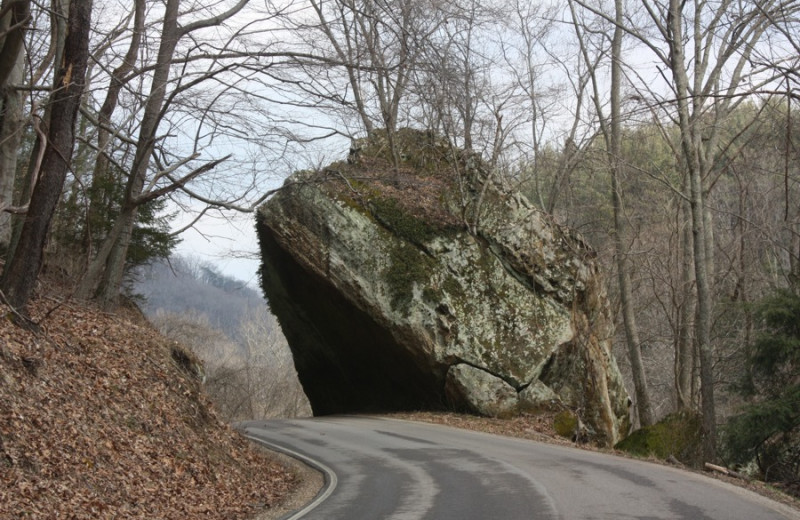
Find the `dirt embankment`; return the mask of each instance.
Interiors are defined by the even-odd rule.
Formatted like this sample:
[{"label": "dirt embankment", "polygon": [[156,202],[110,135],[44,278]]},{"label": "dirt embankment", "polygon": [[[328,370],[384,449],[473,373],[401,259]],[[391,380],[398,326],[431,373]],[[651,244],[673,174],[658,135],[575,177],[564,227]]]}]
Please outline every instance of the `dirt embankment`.
[{"label": "dirt embankment", "polygon": [[0,304],[0,519],[44,518],[184,519],[188,518],[223,519],[249,518],[279,505],[286,497],[292,495],[298,480],[294,472],[250,445],[219,419],[201,390],[197,362],[186,350],[155,333],[135,311],[111,314],[54,297],[40,297],[30,306],[30,317],[38,325],[27,330],[12,323],[12,309]]}]

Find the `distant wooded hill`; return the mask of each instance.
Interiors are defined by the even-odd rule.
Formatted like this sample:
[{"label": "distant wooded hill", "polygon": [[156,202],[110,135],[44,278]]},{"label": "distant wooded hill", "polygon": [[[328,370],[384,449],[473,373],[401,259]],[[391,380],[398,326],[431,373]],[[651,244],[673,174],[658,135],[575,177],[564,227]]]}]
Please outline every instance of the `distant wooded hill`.
[{"label": "distant wooded hill", "polygon": [[267,303],[260,292],[248,286],[242,281],[225,275],[213,264],[195,259],[181,256],[175,256],[138,268],[135,277],[133,292],[143,297],[143,311],[151,318],[159,311],[178,314],[189,313],[205,315],[212,327],[220,331],[233,340],[239,340],[241,335],[241,322],[254,310],[268,310]]},{"label": "distant wooded hill", "polygon": [[140,305],[150,321],[165,335],[190,347],[204,362],[206,369],[206,389],[223,415],[231,421],[279,416],[310,415],[310,407],[298,381],[290,351],[278,324],[261,294],[241,281],[223,274],[212,264],[185,257],[176,256],[138,268],[135,273],[132,290],[140,299]]}]

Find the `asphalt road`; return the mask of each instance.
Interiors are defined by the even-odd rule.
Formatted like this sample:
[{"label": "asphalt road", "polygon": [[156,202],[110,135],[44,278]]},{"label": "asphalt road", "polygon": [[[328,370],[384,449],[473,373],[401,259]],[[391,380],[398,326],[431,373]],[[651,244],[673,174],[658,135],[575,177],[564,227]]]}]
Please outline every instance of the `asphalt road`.
[{"label": "asphalt road", "polygon": [[303,458],[325,472],[327,483],[316,499],[302,510],[284,517],[288,519],[333,520],[429,519],[434,520],[590,520],[599,519],[774,520],[800,517],[796,511],[747,491],[703,476],[663,466],[587,451],[419,423],[368,417],[326,417],[310,419],[242,423],[240,427],[250,438]]}]

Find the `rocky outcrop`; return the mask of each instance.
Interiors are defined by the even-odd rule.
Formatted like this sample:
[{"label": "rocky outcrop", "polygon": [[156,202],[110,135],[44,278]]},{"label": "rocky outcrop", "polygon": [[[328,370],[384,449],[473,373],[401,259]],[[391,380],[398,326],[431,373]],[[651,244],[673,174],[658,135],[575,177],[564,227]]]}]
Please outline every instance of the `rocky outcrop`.
[{"label": "rocky outcrop", "polygon": [[[612,445],[628,427],[628,398],[609,346],[613,328],[604,287],[589,247],[574,233],[551,222],[520,195],[504,189],[490,178],[479,159],[466,153],[455,154],[447,144],[428,133],[403,131],[394,138],[395,154],[387,153],[387,142],[377,134],[353,147],[357,156],[319,172],[299,172],[288,179],[283,189],[259,209],[257,226],[263,257],[262,286],[292,348],[296,367],[315,414],[403,409],[455,408],[496,417],[556,407],[568,407],[576,413],[594,441]],[[401,164],[390,163],[392,157],[401,157]]]}]

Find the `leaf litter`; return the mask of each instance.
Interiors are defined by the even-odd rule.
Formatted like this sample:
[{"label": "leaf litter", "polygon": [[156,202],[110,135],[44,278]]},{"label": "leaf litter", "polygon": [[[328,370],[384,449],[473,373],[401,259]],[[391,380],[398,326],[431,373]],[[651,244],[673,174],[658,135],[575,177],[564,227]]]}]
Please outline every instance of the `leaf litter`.
[{"label": "leaf litter", "polygon": [[86,519],[93,518],[136,519],[226,519],[249,518],[280,503],[294,491],[298,477],[246,441],[219,418],[201,388],[201,365],[188,350],[156,333],[139,314],[130,309],[112,315],[75,302],[40,296],[28,308],[31,319],[40,325],[36,333],[13,324],[11,309],[1,304],[0,335],[0,519]]}]

